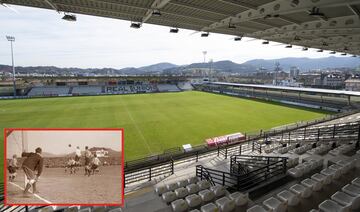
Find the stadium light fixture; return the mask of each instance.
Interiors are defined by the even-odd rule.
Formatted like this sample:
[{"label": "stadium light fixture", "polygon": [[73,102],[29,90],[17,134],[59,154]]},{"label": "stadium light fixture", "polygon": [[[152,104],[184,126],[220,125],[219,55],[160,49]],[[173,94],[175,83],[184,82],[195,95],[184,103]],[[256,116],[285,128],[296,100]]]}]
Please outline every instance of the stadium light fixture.
[{"label": "stadium light fixture", "polygon": [[132,22],[130,26],[132,28],[139,29],[141,27],[141,23],[137,22]]},{"label": "stadium light fixture", "polygon": [[302,50],[303,51],[308,51],[308,48],[307,47],[303,47]]},{"label": "stadium light fixture", "polygon": [[309,12],[309,16],[310,16],[318,18],[325,18],[325,14],[320,12],[320,9],[316,7],[313,7]]},{"label": "stadium light fixture", "polygon": [[208,37],[209,36],[209,32],[203,32],[205,33],[201,33],[201,37]]},{"label": "stadium light fixture", "polygon": [[231,29],[236,29],[236,25],[234,24],[229,23],[228,28]]},{"label": "stadium light fixture", "polygon": [[340,55],[345,56],[347,55],[347,53],[343,53]]},{"label": "stadium light fixture", "polygon": [[178,33],[179,29],[177,28],[170,28],[170,33]]},{"label": "stadium light fixture", "polygon": [[292,46],[293,45],[289,44],[284,47],[286,48],[292,48]]},{"label": "stadium light fixture", "polygon": [[269,44],[269,41],[263,41],[262,44],[265,45]]},{"label": "stadium light fixture", "polygon": [[158,17],[162,15],[160,11],[158,10],[153,10],[152,15],[154,16],[158,16]]},{"label": "stadium light fixture", "polygon": [[242,36],[238,36],[234,38],[234,41],[241,41],[242,40]]},{"label": "stadium light fixture", "polygon": [[295,36],[294,39],[294,41],[301,41],[301,38],[299,36]]},{"label": "stadium light fixture", "polygon": [[317,52],[324,52],[322,51],[324,50],[321,49],[317,50]]},{"label": "stadium light fixture", "polygon": [[336,52],[334,51],[332,51],[328,54],[336,54]]},{"label": "stadium light fixture", "polygon": [[68,21],[76,22],[75,21],[77,20],[76,15],[72,14],[65,14],[62,19]]},{"label": "stadium light fixture", "polygon": [[6,36],[6,38],[11,44],[11,53],[12,63],[13,79],[13,94],[15,98],[16,96],[16,81],[15,70],[14,61],[13,46],[13,42],[15,42],[15,37],[13,36]]}]

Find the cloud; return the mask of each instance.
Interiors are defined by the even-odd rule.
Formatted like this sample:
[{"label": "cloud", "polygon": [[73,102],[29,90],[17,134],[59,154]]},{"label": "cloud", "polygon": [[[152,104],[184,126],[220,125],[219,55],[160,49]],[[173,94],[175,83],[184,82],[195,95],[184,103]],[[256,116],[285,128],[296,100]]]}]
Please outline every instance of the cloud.
[{"label": "cloud", "polygon": [[15,48],[15,65],[27,66],[50,65],[65,67],[97,68],[106,67],[121,68],[130,66],[135,67],[161,62],[169,62],[177,64],[187,64],[203,61],[202,51],[207,50],[207,59],[220,60],[231,60],[239,63],[258,58],[271,59],[285,57],[308,57],[315,58],[328,56],[328,53],[318,53],[314,51],[303,52],[299,49],[286,49],[282,46],[261,45],[261,41],[242,42],[234,42],[229,35],[212,34],[206,38],[201,38],[199,33],[191,35],[193,31],[187,30],[180,30],[178,34],[169,33],[168,27],[145,24],[139,29],[129,28],[130,22],[126,21],[91,16],[77,15],[78,22],[68,22],[61,19],[61,15],[52,10],[38,9],[10,5],[19,12],[17,13],[5,7],[0,7],[0,60],[0,64],[11,64],[9,44],[4,35],[12,35],[16,37]]}]

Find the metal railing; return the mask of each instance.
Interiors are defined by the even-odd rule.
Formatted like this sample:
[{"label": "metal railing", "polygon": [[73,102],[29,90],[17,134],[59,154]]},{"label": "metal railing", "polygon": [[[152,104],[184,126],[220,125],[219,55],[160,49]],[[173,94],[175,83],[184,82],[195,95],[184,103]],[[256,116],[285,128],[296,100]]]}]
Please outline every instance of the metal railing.
[{"label": "metal railing", "polygon": [[253,189],[262,185],[263,182],[268,182],[278,177],[286,175],[287,167],[287,157],[273,157],[259,156],[261,157],[253,156],[238,155],[231,157],[232,164],[230,169],[234,170],[237,165],[247,161],[245,166],[252,167],[251,171],[245,173],[235,172],[228,172],[207,168],[201,165],[196,165],[196,176],[203,180],[203,179],[210,180],[213,184],[217,185],[221,185],[227,187],[228,189],[232,189],[240,191],[248,191]]},{"label": "metal railing", "polygon": [[[257,151],[262,152],[266,146],[265,141],[267,140],[280,145],[284,143],[296,143],[302,141],[310,142],[327,141],[331,141],[335,139],[350,140],[360,140],[359,133],[360,127],[359,122],[347,123],[349,124],[339,125],[315,126],[309,125],[292,129],[288,129],[276,131],[263,132],[258,136],[239,142],[216,147],[208,147],[204,145],[194,147],[191,151],[185,152],[180,149],[149,157],[125,163],[125,185],[127,185],[135,182],[150,181],[158,177],[164,176],[168,176],[174,173],[174,166],[192,162],[196,162],[201,159],[208,157],[212,157],[216,156],[225,158],[225,159],[233,155],[248,153],[254,150]],[[164,166],[164,164],[170,164],[171,162],[172,166]]]}]

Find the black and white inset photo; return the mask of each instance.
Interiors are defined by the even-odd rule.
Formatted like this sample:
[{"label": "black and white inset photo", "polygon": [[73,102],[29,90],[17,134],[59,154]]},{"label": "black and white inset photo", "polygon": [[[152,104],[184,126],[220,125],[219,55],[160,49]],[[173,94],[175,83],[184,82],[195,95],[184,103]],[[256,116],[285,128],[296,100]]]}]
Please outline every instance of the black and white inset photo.
[{"label": "black and white inset photo", "polygon": [[6,129],[6,178],[5,203],[11,205],[27,204],[46,205],[61,205],[65,204],[72,205],[92,204],[115,205],[123,205],[123,131],[120,129],[70,129]]}]

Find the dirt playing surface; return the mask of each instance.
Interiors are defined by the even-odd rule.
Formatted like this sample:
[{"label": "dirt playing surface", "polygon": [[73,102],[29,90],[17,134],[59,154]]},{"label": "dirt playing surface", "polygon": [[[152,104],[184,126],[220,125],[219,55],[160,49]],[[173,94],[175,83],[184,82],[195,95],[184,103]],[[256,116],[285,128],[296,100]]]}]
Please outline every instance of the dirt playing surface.
[{"label": "dirt playing surface", "polygon": [[37,184],[37,187],[39,191],[38,196],[31,194],[26,197],[23,196],[24,180],[24,174],[22,170],[18,170],[18,175],[12,183],[7,180],[7,189],[6,200],[7,204],[17,204],[21,203],[34,204],[62,204],[114,204],[121,204],[122,192],[122,185],[121,166],[100,166],[100,172],[90,176],[85,176],[83,167],[80,168],[75,174],[65,173],[63,168],[45,168]]}]

